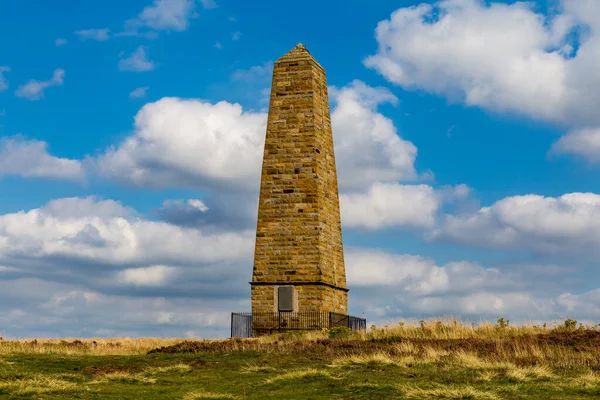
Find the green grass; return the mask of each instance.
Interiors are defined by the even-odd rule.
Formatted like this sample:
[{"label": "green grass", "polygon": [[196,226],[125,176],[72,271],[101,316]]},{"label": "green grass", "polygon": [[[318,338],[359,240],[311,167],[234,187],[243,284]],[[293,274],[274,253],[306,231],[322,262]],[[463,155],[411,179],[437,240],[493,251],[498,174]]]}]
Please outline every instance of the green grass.
[{"label": "green grass", "polygon": [[584,368],[561,371],[536,370],[532,367],[479,366],[466,364],[457,360],[405,363],[391,355],[388,360],[383,356],[329,356],[320,352],[312,354],[276,353],[204,351],[200,353],[166,354],[162,353],[130,356],[108,356],[37,354],[10,354],[3,357],[4,363],[0,365],[0,397],[10,399],[208,399],[458,399],[590,399],[600,396],[599,377]]},{"label": "green grass", "polygon": [[327,332],[296,336],[275,336],[249,340],[189,341],[150,339],[120,339],[99,341],[0,341],[0,399],[9,399],[325,399],[600,399],[600,332],[592,330],[533,332],[513,335],[490,329],[488,335],[444,331],[441,338],[434,332],[400,332],[396,326],[386,334],[382,331],[348,338],[330,339]]}]

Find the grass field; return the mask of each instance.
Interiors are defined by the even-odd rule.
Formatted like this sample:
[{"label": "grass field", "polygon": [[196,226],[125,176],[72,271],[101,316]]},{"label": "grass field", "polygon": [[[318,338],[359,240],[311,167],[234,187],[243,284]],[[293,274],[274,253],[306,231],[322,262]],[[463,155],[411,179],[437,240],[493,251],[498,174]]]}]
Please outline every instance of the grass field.
[{"label": "grass field", "polygon": [[524,326],[514,327],[501,320],[497,324],[467,325],[455,319],[447,318],[370,329],[359,335],[340,330],[291,335],[279,335],[243,340],[113,339],[0,341],[0,398],[16,399],[345,399],[600,399],[600,331],[594,327],[577,327],[575,321],[568,320],[559,326],[547,327]]}]

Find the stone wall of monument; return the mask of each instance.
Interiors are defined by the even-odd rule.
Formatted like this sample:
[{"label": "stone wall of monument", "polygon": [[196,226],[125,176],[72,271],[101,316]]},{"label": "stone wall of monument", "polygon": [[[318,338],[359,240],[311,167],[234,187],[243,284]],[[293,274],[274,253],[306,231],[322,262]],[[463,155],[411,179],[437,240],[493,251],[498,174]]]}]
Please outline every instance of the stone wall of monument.
[{"label": "stone wall of monument", "polygon": [[[293,285],[296,295],[294,311],[311,312],[322,311],[331,312],[335,312],[343,314],[347,313],[347,297],[348,292],[341,290],[325,286],[309,285]],[[270,313],[277,312],[277,285],[253,285],[251,289],[252,301],[252,313]]]},{"label": "stone wall of monument", "polygon": [[319,67],[314,73],[315,91],[314,99],[315,103],[315,126],[317,131],[324,132],[316,137],[317,146],[321,151],[321,157],[317,157],[317,172],[320,182],[318,186],[318,198],[322,212],[321,219],[322,228],[320,232],[320,238],[319,242],[323,256],[320,261],[325,280],[337,286],[346,287],[346,281],[342,239],[342,235],[336,167],[327,88],[325,71]]},{"label": "stone wall of monument", "polygon": [[[303,47],[297,47],[278,60],[274,66],[272,87],[262,170],[253,277],[252,282],[276,282],[280,284],[299,282],[324,282],[342,288],[346,288],[337,184],[325,71]],[[347,312],[347,293],[325,286],[307,286],[297,285],[299,311],[326,311]],[[252,312],[273,311],[275,306],[274,287],[253,285],[252,290]]]}]

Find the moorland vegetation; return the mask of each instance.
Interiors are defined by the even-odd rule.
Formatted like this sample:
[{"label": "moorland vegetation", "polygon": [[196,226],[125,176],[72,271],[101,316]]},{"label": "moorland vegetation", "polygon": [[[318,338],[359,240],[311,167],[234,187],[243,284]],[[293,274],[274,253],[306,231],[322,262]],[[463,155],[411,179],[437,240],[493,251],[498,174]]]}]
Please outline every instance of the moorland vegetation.
[{"label": "moorland vegetation", "polygon": [[404,321],[384,326],[372,326],[365,332],[354,332],[344,328],[309,332],[281,333],[249,339],[203,340],[146,338],[130,339],[29,339],[0,341],[0,398],[19,399],[31,398],[92,399],[398,399],[600,399],[600,326],[583,326],[571,319],[551,324],[514,326],[502,317],[494,323],[466,323],[454,317],[418,321]]}]

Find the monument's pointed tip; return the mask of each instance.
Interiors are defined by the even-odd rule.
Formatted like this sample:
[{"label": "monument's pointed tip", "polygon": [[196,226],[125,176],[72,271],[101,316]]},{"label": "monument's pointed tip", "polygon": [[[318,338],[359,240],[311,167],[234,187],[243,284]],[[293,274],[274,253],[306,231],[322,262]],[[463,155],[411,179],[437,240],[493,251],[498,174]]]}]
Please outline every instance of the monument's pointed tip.
[{"label": "monument's pointed tip", "polygon": [[312,59],[312,57],[309,51],[302,43],[298,43],[295,47],[290,50],[279,59],[281,60],[292,59],[301,58],[305,58],[307,57]]},{"label": "monument's pointed tip", "polygon": [[306,47],[301,43],[299,43],[291,49],[281,57],[275,61],[276,64],[281,63],[285,63],[289,62],[293,63],[303,61],[309,61],[317,65],[318,68],[323,68],[317,61]]}]

